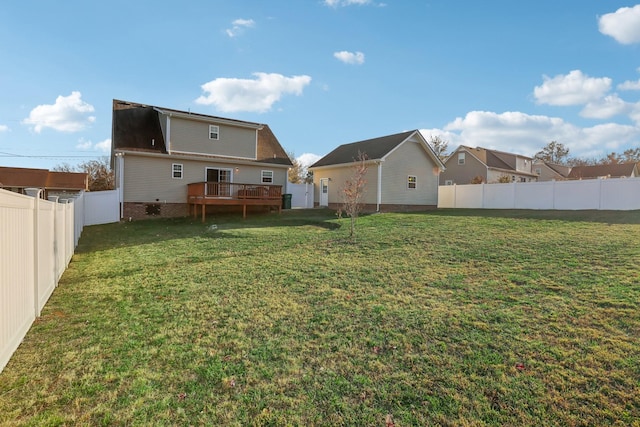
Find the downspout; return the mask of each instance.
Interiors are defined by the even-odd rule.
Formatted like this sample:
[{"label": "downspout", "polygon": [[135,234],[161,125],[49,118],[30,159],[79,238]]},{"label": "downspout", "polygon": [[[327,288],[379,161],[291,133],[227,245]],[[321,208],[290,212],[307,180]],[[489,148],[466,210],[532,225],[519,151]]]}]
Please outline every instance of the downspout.
[{"label": "downspout", "polygon": [[170,117],[171,119],[171,114],[167,114],[166,129],[166,136],[167,140],[166,143],[167,153],[171,155],[171,131],[170,126],[171,128],[171,122]]},{"label": "downspout", "polygon": [[118,191],[120,211],[120,219],[124,219],[124,197],[123,193],[124,183],[124,153],[119,153],[116,155],[117,169],[119,171],[118,178]]},{"label": "downspout", "polygon": [[378,160],[380,161],[377,161],[378,169],[378,174],[377,179],[378,177],[377,188],[377,201],[376,212],[380,212],[380,208],[382,200],[382,160]]}]

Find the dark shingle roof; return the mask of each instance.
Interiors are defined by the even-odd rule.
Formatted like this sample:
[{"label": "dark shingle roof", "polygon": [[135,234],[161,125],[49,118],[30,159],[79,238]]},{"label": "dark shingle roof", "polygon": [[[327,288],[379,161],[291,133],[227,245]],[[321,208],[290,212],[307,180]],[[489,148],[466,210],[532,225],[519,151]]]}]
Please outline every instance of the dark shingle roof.
[{"label": "dark shingle roof", "polygon": [[309,167],[316,167],[333,165],[351,163],[355,161],[360,153],[366,154],[367,159],[374,160],[382,158],[412,135],[416,130],[406,132],[345,144],[338,147]]}]

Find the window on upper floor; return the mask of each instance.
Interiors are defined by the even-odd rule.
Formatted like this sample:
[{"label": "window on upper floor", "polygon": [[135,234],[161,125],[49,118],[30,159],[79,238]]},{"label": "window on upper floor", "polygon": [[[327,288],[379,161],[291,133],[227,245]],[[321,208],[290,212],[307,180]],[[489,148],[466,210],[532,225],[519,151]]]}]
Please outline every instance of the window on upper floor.
[{"label": "window on upper floor", "polygon": [[409,175],[407,181],[407,188],[410,189],[416,189],[417,181],[417,177],[415,176]]},{"label": "window on upper floor", "polygon": [[209,139],[214,140],[219,140],[219,126],[215,125],[209,125]]},{"label": "window on upper floor", "polygon": [[261,177],[261,182],[264,183],[272,183],[273,181],[273,171],[269,170],[262,170]]},{"label": "window on upper floor", "polygon": [[465,163],[465,154],[467,153],[462,152],[460,153],[458,153],[458,164],[460,165],[464,165]]},{"label": "window on upper floor", "polygon": [[541,175],[541,168],[535,168],[535,172],[537,175]]},{"label": "window on upper floor", "polygon": [[183,177],[183,164],[179,164],[176,163],[172,164],[172,178],[177,179],[182,179]]}]

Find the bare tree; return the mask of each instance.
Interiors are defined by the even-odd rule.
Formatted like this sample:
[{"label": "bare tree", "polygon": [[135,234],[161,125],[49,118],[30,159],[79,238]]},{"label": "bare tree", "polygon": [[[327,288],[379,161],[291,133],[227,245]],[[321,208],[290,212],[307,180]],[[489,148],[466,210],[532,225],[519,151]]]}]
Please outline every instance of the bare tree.
[{"label": "bare tree", "polygon": [[439,136],[435,136],[431,135],[428,141],[435,153],[443,163],[449,155],[447,152],[448,148],[448,141],[444,140]]},{"label": "bare tree", "polygon": [[88,183],[89,191],[98,191],[111,190],[115,188],[115,175],[113,171],[110,167],[110,162],[108,157],[104,156],[96,160],[90,160],[74,166],[67,163],[62,163],[54,167],[52,170],[59,172],[82,172],[88,174]]},{"label": "bare tree", "polygon": [[569,153],[569,149],[565,147],[562,143],[558,143],[557,141],[552,141],[545,146],[542,150],[535,154],[534,158],[542,160],[548,162],[556,164],[565,164],[567,160]]},{"label": "bare tree", "polygon": [[355,237],[355,223],[364,205],[363,201],[364,199],[366,187],[366,181],[365,177],[368,167],[366,163],[367,157],[366,153],[359,152],[357,157],[354,161],[351,171],[351,175],[345,182],[342,191],[343,204],[342,209],[350,218],[350,237]]}]

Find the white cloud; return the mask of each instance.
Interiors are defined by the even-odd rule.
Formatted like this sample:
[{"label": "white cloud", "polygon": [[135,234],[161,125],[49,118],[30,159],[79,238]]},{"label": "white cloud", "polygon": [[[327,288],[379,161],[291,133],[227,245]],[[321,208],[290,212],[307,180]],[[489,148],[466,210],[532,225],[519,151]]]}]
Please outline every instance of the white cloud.
[{"label": "white cloud", "polygon": [[534,96],[538,104],[546,104],[560,106],[578,105],[583,104],[600,99],[610,90],[612,82],[610,78],[605,77],[601,78],[594,78],[586,76],[579,70],[574,70],[566,75],[558,75],[552,78],[543,75],[543,84],[534,88]]},{"label": "white cloud", "polygon": [[251,28],[255,26],[255,21],[252,19],[237,19],[232,22],[232,28],[226,30],[227,35],[232,38],[237,36],[243,33],[246,29]]},{"label": "white cloud", "polygon": [[626,81],[621,84],[620,84],[616,87],[620,90],[640,90],[640,80],[636,80],[638,81]]},{"label": "white cloud", "polygon": [[619,8],[616,12],[612,13],[606,14],[599,18],[599,31],[603,34],[613,37],[617,41],[622,44],[627,44],[640,43],[640,5],[636,5],[632,7],[625,7]]},{"label": "white cloud", "polygon": [[6,125],[0,125],[0,132],[7,132],[9,131],[9,127]]},{"label": "white cloud", "polygon": [[356,64],[360,65],[364,63],[365,59],[365,55],[361,52],[357,52],[339,51],[341,52],[336,52],[332,55],[339,60],[347,64]]},{"label": "white cloud", "polygon": [[81,138],[78,140],[78,144],[76,146],[77,149],[82,150],[89,150],[91,149],[93,145],[92,141],[88,140],[83,139],[85,138]]},{"label": "white cloud", "polygon": [[283,95],[290,94],[301,95],[303,90],[311,81],[311,77],[304,75],[289,77],[274,73],[265,73],[259,72],[253,74],[256,79],[218,78],[204,84],[201,87],[205,94],[196,99],[195,103],[206,105],[213,105],[219,110],[225,112],[237,112],[241,111],[252,112],[265,112],[270,110],[275,102],[279,101]]},{"label": "white cloud", "polygon": [[332,7],[344,6],[357,5],[363,5],[372,4],[372,0],[324,0],[324,4],[327,6]]},{"label": "white cloud", "polygon": [[601,119],[606,119],[618,115],[628,113],[630,110],[630,104],[621,99],[615,94],[607,96],[602,99],[590,102],[584,107],[580,114],[582,117]]},{"label": "white cloud", "polygon": [[99,151],[106,152],[110,152],[111,148],[111,139],[109,138],[95,144],[95,149]]},{"label": "white cloud", "polygon": [[33,125],[33,129],[36,133],[40,133],[44,128],[51,128],[58,131],[67,132],[76,132],[84,129],[91,123],[95,122],[95,117],[87,114],[94,112],[94,107],[81,99],[81,93],[77,91],[73,91],[68,97],[58,96],[54,105],[40,105],[34,108],[30,113],[29,117],[22,121],[22,124]]},{"label": "white cloud", "polygon": [[84,138],[80,138],[75,148],[85,151],[92,150],[104,152],[110,152],[111,146],[111,139],[106,139],[100,142],[94,144],[91,140],[85,140]]},{"label": "white cloud", "polygon": [[[562,143],[571,150],[569,155],[583,158],[599,157],[619,147],[636,146],[640,141],[640,127],[610,123],[587,128],[580,128],[559,118],[514,112],[499,113],[482,111],[471,111],[463,118],[457,118],[441,131],[437,129],[421,129],[424,136],[437,135],[448,141],[451,150],[460,145],[493,149],[525,155],[532,156],[552,140]],[[637,112],[640,117],[640,104]]]},{"label": "white cloud", "polygon": [[297,157],[298,162],[305,168],[309,166],[317,161],[321,158],[324,157],[319,155],[311,153],[303,153],[303,154]]}]

